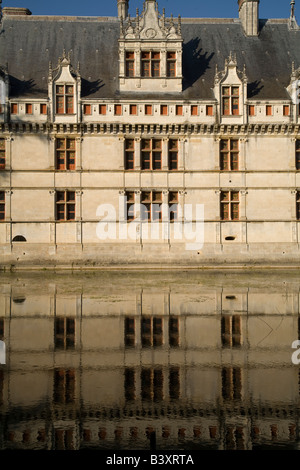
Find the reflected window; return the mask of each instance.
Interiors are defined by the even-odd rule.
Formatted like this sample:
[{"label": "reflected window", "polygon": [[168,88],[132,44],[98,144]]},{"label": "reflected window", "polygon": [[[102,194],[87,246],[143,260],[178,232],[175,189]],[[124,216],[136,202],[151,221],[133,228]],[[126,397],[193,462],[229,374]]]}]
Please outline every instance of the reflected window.
[{"label": "reflected window", "polygon": [[224,400],[228,400],[241,399],[241,395],[242,383],[241,384],[242,377],[240,368],[227,367],[222,369],[222,396]]},{"label": "reflected window", "polygon": [[125,368],[124,377],[124,387],[125,399],[126,401],[130,401],[135,400],[136,396],[136,385],[135,370],[132,368]]},{"label": "reflected window", "polygon": [[3,398],[4,382],[4,371],[2,370],[0,370],[0,406],[4,405],[3,404]]},{"label": "reflected window", "polygon": [[65,429],[56,429],[55,432],[55,450],[75,450],[74,441],[74,431],[71,429],[63,430]]},{"label": "reflected window", "polygon": [[170,317],[169,322],[169,343],[170,347],[178,347],[179,345],[179,318],[177,317]]},{"label": "reflected window", "polygon": [[74,349],[75,343],[75,319],[66,317],[56,317],[55,320],[55,334],[54,332],[55,340],[55,349],[61,349],[65,350]]},{"label": "reflected window", "polygon": [[125,317],[124,334],[125,338],[124,336],[125,347],[134,347],[135,345],[135,320],[136,319],[127,317],[126,319]]},{"label": "reflected window", "polygon": [[228,450],[245,450],[245,440],[244,431],[242,427],[240,426],[234,427],[236,426],[228,426],[226,427],[225,440],[225,449]]},{"label": "reflected window", "polygon": [[74,402],[75,398],[75,369],[55,369],[54,372],[54,402],[60,404],[64,404]]},{"label": "reflected window", "polygon": [[162,369],[143,368],[141,372],[141,394],[142,400],[149,401],[163,401],[163,373]]},{"label": "reflected window", "polygon": [[224,315],[221,319],[221,327],[222,347],[237,347],[241,346],[241,319],[240,315]]},{"label": "reflected window", "polygon": [[170,399],[174,400],[179,399],[180,393],[180,381],[179,368],[177,367],[171,367],[169,373],[169,393]]},{"label": "reflected window", "polygon": [[154,347],[161,346],[163,343],[163,325],[162,318],[158,317],[142,317],[141,324],[141,335],[142,347],[149,347],[153,346]]}]

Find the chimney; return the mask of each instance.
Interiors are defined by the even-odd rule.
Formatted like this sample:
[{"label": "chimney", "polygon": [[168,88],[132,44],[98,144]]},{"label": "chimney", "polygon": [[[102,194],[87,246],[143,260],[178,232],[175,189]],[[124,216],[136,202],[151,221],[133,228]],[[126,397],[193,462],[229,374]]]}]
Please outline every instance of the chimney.
[{"label": "chimney", "polygon": [[117,0],[118,4],[118,17],[120,20],[122,17],[124,21],[128,16],[129,2],[129,0]]},{"label": "chimney", "polygon": [[258,36],[259,32],[259,0],[238,0],[239,10],[239,16],[246,35],[249,36]]},{"label": "chimney", "polygon": [[26,8],[10,7],[4,7],[2,10],[3,16],[27,16],[32,14],[30,10]]}]

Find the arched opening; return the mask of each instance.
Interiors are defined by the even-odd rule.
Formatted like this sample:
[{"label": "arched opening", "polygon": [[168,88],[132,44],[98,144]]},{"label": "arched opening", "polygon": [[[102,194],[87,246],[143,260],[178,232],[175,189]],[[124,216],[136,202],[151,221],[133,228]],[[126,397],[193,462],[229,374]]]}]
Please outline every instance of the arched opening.
[{"label": "arched opening", "polygon": [[15,242],[25,242],[27,241],[25,237],[21,235],[18,235],[14,237],[12,241]]}]

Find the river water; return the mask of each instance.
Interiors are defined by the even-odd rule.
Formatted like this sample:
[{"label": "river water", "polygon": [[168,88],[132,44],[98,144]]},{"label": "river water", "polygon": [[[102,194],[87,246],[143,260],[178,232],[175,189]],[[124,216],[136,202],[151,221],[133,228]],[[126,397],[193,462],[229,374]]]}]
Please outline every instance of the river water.
[{"label": "river water", "polygon": [[299,449],[299,374],[300,368],[295,341],[299,338],[300,278],[296,271],[161,271],[116,271],[77,273],[28,273],[0,274],[0,449],[50,450],[93,449],[118,450],[222,450]]}]

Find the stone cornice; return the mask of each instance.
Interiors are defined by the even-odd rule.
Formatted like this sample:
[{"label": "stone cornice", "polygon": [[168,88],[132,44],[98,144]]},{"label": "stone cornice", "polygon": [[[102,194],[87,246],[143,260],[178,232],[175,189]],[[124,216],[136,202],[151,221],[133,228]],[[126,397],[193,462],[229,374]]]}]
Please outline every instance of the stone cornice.
[{"label": "stone cornice", "polygon": [[235,125],[211,124],[146,124],[98,123],[63,124],[43,123],[27,123],[18,122],[14,123],[0,123],[0,134],[55,134],[98,135],[124,135],[122,134],[138,135],[147,134],[156,136],[175,135],[237,135],[241,136],[262,135],[294,136],[299,134],[300,124],[283,124],[239,124]]}]

